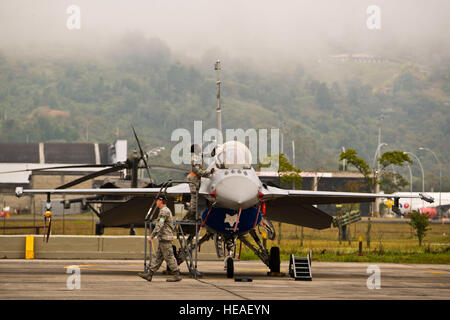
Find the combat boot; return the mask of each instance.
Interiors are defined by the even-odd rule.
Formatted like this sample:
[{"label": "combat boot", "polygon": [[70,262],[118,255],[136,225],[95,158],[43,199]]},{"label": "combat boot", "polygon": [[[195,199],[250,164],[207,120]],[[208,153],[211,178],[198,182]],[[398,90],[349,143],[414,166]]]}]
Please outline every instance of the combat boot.
[{"label": "combat boot", "polygon": [[169,278],[165,281],[170,282],[177,282],[182,280],[182,278],[180,276],[180,272],[178,271],[176,271],[173,276],[172,278]]},{"label": "combat boot", "polygon": [[138,273],[139,276],[144,279],[151,282],[152,280],[153,272],[151,272],[150,270],[146,273]]}]

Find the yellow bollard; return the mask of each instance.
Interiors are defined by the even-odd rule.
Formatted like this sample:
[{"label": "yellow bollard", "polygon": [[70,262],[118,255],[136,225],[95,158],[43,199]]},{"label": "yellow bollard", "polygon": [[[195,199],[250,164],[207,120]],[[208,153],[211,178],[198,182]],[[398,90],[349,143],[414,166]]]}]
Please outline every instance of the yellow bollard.
[{"label": "yellow bollard", "polygon": [[26,242],[25,255],[25,259],[34,259],[34,236],[26,236]]}]

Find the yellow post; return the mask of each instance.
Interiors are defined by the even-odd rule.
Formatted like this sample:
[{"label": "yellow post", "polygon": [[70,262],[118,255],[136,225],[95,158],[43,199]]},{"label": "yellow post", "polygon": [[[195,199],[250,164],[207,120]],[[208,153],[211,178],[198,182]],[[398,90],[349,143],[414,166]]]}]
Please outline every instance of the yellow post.
[{"label": "yellow post", "polygon": [[26,242],[25,255],[25,259],[34,259],[34,236],[26,236]]}]

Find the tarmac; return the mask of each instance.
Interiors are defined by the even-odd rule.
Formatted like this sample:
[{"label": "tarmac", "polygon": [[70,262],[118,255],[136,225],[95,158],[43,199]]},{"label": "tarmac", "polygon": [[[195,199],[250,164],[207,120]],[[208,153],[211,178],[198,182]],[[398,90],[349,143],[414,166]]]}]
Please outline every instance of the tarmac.
[{"label": "tarmac", "polygon": [[[326,300],[330,299],[369,300],[416,300],[421,299],[446,300],[450,299],[450,265],[367,263],[312,262],[312,281],[296,281],[288,275],[288,262],[282,262],[281,269],[285,276],[267,277],[267,267],[260,261],[235,261],[235,278],[253,279],[251,282],[240,282],[226,278],[223,261],[198,261],[198,270],[204,274],[200,279],[191,278],[185,265],[181,265],[182,281],[173,283],[166,282],[167,275],[162,273],[165,268],[165,263],[150,283],[136,275],[143,270],[143,260],[46,260],[1,259],[0,264],[0,300],[111,300],[300,300]],[[376,275],[370,270],[380,270]],[[378,282],[373,279],[379,274]]]}]

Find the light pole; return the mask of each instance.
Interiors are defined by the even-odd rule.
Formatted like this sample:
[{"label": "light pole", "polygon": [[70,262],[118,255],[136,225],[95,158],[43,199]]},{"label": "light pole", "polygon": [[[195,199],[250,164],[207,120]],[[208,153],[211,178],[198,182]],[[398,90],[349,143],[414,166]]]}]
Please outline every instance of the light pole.
[{"label": "light pole", "polygon": [[439,212],[441,216],[441,163],[435,153],[431,149],[424,147],[419,147],[418,150],[426,150],[431,152],[439,166]]},{"label": "light pole", "polygon": [[[375,164],[377,156],[380,152],[382,146],[387,146],[387,143],[379,143],[376,150],[372,163],[372,167],[375,171]],[[379,193],[378,175],[380,174],[379,169],[379,162],[377,165],[377,168],[374,174],[375,182],[375,193]],[[375,209],[376,215],[378,218],[379,214],[379,198],[376,198],[375,201]]]},{"label": "light pole", "polygon": [[422,191],[424,194],[424,172],[423,167],[421,163],[419,158],[414,154],[410,152],[406,152],[404,153],[412,155],[416,160],[417,160],[419,165],[421,169],[422,177]]},{"label": "light pole", "polygon": [[[417,160],[421,170],[422,176],[422,193],[424,193],[424,172],[423,167],[421,163],[419,158],[414,154],[410,152],[404,152],[407,154],[411,155]],[[424,207],[424,206],[425,205],[421,206]],[[423,204],[423,201],[422,202]]]},{"label": "light pole", "polygon": [[408,170],[409,168],[410,182],[410,196],[411,194],[410,203],[410,211],[412,211],[412,172],[411,168],[409,164],[407,164]]},{"label": "light pole", "polygon": [[[375,164],[376,158],[379,153],[382,146],[387,146],[387,143],[379,143],[377,147],[376,151],[373,158],[372,165],[373,169],[375,166]],[[379,169],[379,163],[377,166],[377,169]]]},{"label": "light pole", "polygon": [[[346,171],[346,161],[344,158],[342,161],[342,171]],[[345,152],[345,148],[344,146],[340,147],[342,148],[342,152]]]}]

